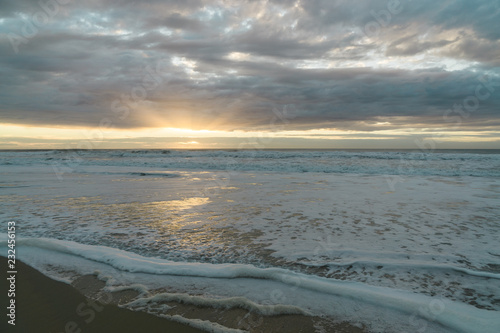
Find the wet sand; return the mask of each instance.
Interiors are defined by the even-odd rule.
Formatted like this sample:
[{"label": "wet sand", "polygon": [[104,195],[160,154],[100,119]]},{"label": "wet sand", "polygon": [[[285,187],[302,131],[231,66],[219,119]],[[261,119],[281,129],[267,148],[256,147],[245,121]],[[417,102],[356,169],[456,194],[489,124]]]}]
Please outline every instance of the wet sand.
[{"label": "wet sand", "polygon": [[6,277],[6,258],[0,256],[3,269],[1,306],[2,312],[0,327],[0,332],[42,333],[46,332],[55,333],[84,333],[88,332],[97,333],[128,332],[132,333],[143,332],[169,332],[192,333],[203,332],[194,328],[141,312],[137,312],[98,302],[92,302],[70,285],[50,279],[34,269],[18,261],[16,263],[17,268],[16,283],[16,326],[7,323],[6,309],[8,300],[6,293],[8,289]]}]

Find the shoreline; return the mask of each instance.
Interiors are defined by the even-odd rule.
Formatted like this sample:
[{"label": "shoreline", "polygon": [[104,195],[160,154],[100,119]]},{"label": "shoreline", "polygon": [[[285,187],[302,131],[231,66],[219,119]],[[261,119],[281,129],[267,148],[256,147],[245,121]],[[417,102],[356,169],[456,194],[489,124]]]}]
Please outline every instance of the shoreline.
[{"label": "shoreline", "polygon": [[[84,333],[88,332],[97,333],[128,332],[163,332],[200,333],[204,331],[143,312],[136,312],[110,304],[101,303],[87,298],[72,286],[52,279],[26,264],[16,259],[17,272],[16,277],[16,317],[15,326],[7,323],[8,318],[3,313],[0,331],[5,332],[19,332]],[[2,290],[8,291],[4,270],[2,281]],[[7,296],[2,294],[2,309],[6,308]],[[7,261],[5,257],[1,256],[2,267],[7,267]]]},{"label": "shoreline", "polygon": [[[81,276],[74,280],[71,285],[51,279],[29,265],[17,260],[16,291],[16,326],[9,325],[5,317],[0,326],[0,331],[5,332],[96,333],[160,332],[199,333],[207,331],[142,311],[133,311],[119,306],[119,304],[125,304],[136,298],[138,293],[131,290],[110,293],[101,291],[105,283],[92,275]],[[180,317],[190,320],[200,320],[207,321],[244,332],[256,333],[273,332],[305,333],[324,332],[363,333],[368,331],[345,322],[335,324],[324,318],[298,315],[261,316],[243,309],[218,309],[171,302],[166,315]],[[7,259],[1,255],[3,267],[7,267]],[[5,285],[4,290],[8,290],[5,276],[2,280]],[[8,298],[2,297],[2,307]]]}]

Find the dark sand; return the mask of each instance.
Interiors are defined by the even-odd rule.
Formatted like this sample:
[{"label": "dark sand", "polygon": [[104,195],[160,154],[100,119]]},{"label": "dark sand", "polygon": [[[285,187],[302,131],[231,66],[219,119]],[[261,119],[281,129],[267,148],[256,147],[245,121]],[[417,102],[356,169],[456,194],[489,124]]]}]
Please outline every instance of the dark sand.
[{"label": "dark sand", "polygon": [[[16,326],[7,323],[6,309],[8,300],[7,294],[8,288],[6,277],[6,257],[0,257],[2,264],[1,303],[2,313],[0,327],[0,332],[44,333],[48,332],[53,333],[69,332],[74,333],[101,333],[124,332],[128,333],[151,332],[171,332],[190,333],[203,332],[197,329],[141,312],[135,312],[112,305],[105,305],[98,302],[87,304],[89,300],[70,285],[50,279],[34,269],[18,261],[16,263],[17,268],[16,283]],[[80,316],[76,310],[80,306]]]},{"label": "dark sand", "polygon": [[[203,332],[197,329],[143,312],[136,312],[118,307],[117,304],[124,304],[135,298],[139,294],[131,289],[111,294],[101,291],[105,284],[92,275],[81,276],[70,285],[53,280],[17,260],[16,299],[16,326],[8,325],[5,309],[2,314],[3,319],[0,325],[0,332],[73,333],[91,333],[166,332],[184,333]],[[166,315],[179,315],[185,318],[207,320],[232,328],[247,331],[251,333],[285,332],[290,333],[312,333],[316,332],[337,333],[362,333],[367,331],[346,323],[333,323],[323,318],[297,315],[263,316],[239,308],[225,309],[217,309],[173,302],[167,302],[172,308]],[[6,309],[8,298],[6,294],[8,289],[5,276],[6,268],[6,258],[0,257],[3,264],[1,307]]]}]

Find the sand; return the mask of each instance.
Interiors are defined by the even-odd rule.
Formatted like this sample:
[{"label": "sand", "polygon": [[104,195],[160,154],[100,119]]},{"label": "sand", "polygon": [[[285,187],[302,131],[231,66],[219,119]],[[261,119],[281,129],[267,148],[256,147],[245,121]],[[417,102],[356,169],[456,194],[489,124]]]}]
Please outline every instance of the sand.
[{"label": "sand", "polygon": [[[0,327],[0,332],[45,333],[43,332],[58,333],[65,332],[80,333],[143,332],[169,332],[194,333],[202,331],[171,321],[141,312],[135,312],[113,305],[108,305],[97,302],[92,303],[72,286],[51,279],[21,262],[17,261],[16,296],[16,326],[7,323],[7,318],[3,311]],[[7,287],[5,275],[5,269],[2,277],[2,310],[6,308],[8,299],[6,295]],[[2,267],[7,267],[5,258],[1,257]],[[76,313],[80,308],[80,314]]]}]

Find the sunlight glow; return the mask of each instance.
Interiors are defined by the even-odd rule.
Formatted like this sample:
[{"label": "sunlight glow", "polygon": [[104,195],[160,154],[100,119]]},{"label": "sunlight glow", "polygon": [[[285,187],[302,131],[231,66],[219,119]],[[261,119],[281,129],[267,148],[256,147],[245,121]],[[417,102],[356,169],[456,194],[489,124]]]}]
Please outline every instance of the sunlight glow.
[{"label": "sunlight glow", "polygon": [[[68,128],[56,128],[12,125],[0,125],[0,149],[118,149],[139,147],[153,149],[223,149],[246,148],[251,149],[255,146],[265,148],[269,145],[277,145],[284,148],[290,148],[300,140],[301,144],[307,146],[307,142],[320,142],[333,148],[341,148],[361,142],[380,142],[386,140],[399,140],[403,146],[413,147],[415,140],[433,140],[437,142],[448,142],[452,143],[469,142],[478,143],[482,142],[494,144],[500,141],[500,135],[494,130],[476,132],[462,128],[456,131],[439,127],[429,128],[407,127],[400,128],[387,121],[380,121],[367,125],[369,130],[341,130],[333,128],[328,128],[309,130],[243,131],[197,130],[185,128],[155,128],[130,130],[126,129],[112,129],[104,131],[97,129],[80,127]],[[337,146],[341,141],[343,146]]]}]

